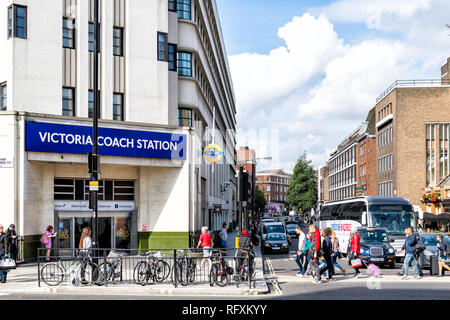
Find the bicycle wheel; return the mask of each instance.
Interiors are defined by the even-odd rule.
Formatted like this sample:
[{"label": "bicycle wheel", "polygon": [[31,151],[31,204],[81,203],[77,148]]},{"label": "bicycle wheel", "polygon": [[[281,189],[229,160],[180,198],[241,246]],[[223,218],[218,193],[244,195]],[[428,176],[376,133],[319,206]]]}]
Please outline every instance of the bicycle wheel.
[{"label": "bicycle wheel", "polygon": [[218,264],[214,263],[211,267],[211,269],[209,275],[209,283],[211,287],[215,285],[217,283],[218,271]]},{"label": "bicycle wheel", "polygon": [[43,282],[49,286],[56,286],[63,282],[65,273],[63,271],[61,267],[56,263],[49,263],[44,265],[41,269],[41,278]]},{"label": "bicycle wheel", "polygon": [[95,284],[100,286],[104,284],[106,280],[107,281],[110,281],[114,271],[110,262],[106,262],[106,274],[105,271],[105,263],[101,263],[97,268],[94,274],[93,281],[94,279]]},{"label": "bicycle wheel", "polygon": [[144,286],[148,280],[149,276],[149,272],[150,272],[148,264],[146,261],[140,261],[136,266],[134,272],[134,282],[140,284]]},{"label": "bicycle wheel", "polygon": [[[180,264],[178,261],[176,265],[177,269],[177,282],[180,283],[181,283],[180,268]],[[171,278],[173,285],[175,285],[175,263],[172,267]]]},{"label": "bicycle wheel", "polygon": [[164,260],[160,260],[164,266],[164,276],[163,281],[164,281],[169,277],[171,269],[169,264],[165,261]]},{"label": "bicycle wheel", "polygon": [[178,271],[179,277],[179,282],[182,286],[186,286],[189,284],[190,280],[190,275],[188,261],[185,259],[184,259],[179,263],[177,273]]},{"label": "bicycle wheel", "polygon": [[229,280],[227,272],[227,266],[226,262],[223,262],[222,265],[218,264],[217,277],[216,282],[219,286],[224,287],[228,284],[228,280]]}]

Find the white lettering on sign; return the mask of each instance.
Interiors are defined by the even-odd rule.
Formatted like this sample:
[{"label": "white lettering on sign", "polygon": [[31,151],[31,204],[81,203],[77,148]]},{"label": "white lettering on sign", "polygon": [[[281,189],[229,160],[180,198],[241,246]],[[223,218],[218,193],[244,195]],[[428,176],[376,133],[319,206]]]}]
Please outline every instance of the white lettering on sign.
[{"label": "white lettering on sign", "polygon": [[[99,136],[98,139],[98,145],[102,147],[132,148],[136,147],[138,149],[173,151],[178,151],[178,146],[176,142],[154,140],[138,139],[135,145],[135,140],[132,138],[115,138]],[[93,145],[91,136],[87,135],[56,133],[43,132],[39,131],[39,136],[42,143],[64,144],[75,145]]]}]

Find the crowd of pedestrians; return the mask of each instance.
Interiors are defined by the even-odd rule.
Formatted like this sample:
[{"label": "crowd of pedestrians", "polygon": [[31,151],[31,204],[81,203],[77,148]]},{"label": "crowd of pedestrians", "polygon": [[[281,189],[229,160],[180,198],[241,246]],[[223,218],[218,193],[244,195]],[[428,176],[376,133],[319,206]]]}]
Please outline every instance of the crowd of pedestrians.
[{"label": "crowd of pedestrians", "polygon": [[[333,230],[329,227],[325,228],[320,232],[313,223],[310,225],[307,232],[305,233],[299,223],[296,228],[298,236],[298,247],[296,253],[295,261],[299,270],[296,276],[302,278],[313,277],[313,283],[319,283],[324,282],[322,278],[325,273],[328,282],[335,282],[333,276],[338,269],[342,274],[346,273],[345,269],[339,264],[338,259],[341,258],[339,240]],[[416,234],[410,225],[404,229],[406,236],[405,242],[402,248],[398,250],[398,253],[405,251],[404,263],[401,275],[401,279],[407,279],[410,265],[414,270],[414,279],[420,279],[423,274],[418,262],[420,258],[420,251],[419,247],[420,237]],[[356,226],[351,229],[349,259],[355,272],[353,278],[359,278],[361,274],[360,270],[364,262],[360,259],[361,245],[361,238],[357,231]],[[446,264],[447,260],[448,245],[445,241],[443,236],[438,235],[437,239],[439,271],[439,276],[443,276],[443,268],[450,271],[450,267]],[[369,264],[368,269],[372,271]]]}]

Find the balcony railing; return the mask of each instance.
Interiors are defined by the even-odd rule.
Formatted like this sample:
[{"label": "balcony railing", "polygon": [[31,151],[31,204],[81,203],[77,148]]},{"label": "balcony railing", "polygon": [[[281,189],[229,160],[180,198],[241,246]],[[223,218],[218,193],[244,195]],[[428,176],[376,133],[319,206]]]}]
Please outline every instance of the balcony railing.
[{"label": "balcony railing", "polygon": [[450,79],[434,79],[430,80],[398,80],[396,81],[390,86],[376,99],[376,103],[380,102],[383,99],[389,94],[396,88],[401,87],[443,87],[450,86]]}]

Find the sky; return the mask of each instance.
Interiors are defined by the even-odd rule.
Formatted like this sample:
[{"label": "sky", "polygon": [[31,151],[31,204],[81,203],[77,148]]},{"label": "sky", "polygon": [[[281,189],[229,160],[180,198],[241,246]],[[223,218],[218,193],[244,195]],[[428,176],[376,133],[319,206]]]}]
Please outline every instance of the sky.
[{"label": "sky", "polygon": [[272,161],[258,160],[258,170],[281,168],[291,173],[299,157],[305,152],[315,168],[324,165],[338,145],[361,125],[371,108],[375,106],[376,98],[396,80],[425,79],[440,79],[440,68],[450,56],[450,31],[444,24],[450,24],[450,1],[446,0],[261,0],[216,0],[233,82],[237,108],[237,146],[247,145],[256,150],[257,158],[272,156]]}]

